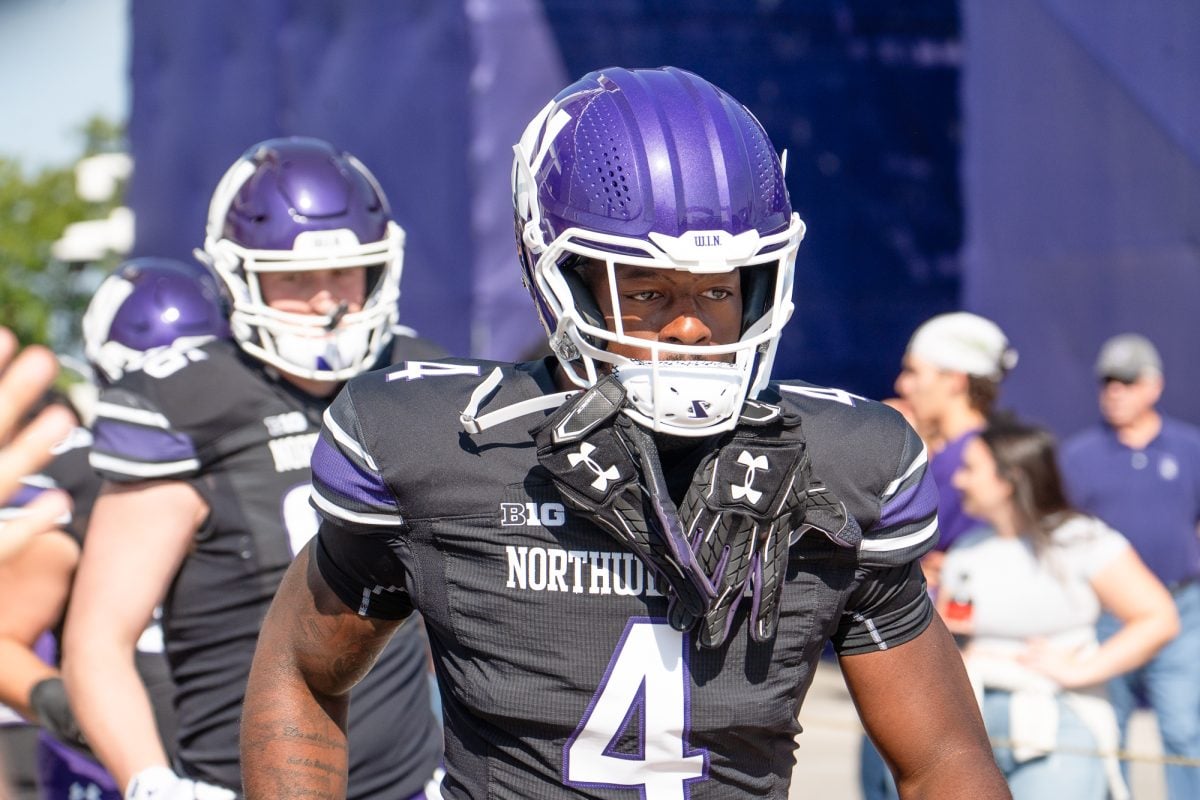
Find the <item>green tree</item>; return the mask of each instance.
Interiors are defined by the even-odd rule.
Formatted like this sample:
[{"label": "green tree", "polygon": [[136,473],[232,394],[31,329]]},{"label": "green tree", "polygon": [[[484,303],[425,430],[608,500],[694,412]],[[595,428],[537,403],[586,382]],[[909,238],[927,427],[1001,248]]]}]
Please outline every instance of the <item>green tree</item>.
[{"label": "green tree", "polygon": [[[77,318],[88,300],[76,288],[80,265],[67,264],[54,260],[50,248],[70,223],[106,217],[123,199],[123,189],[104,203],[88,203],[76,195],[74,164],[43,169],[31,176],[26,175],[17,161],[0,157],[0,323],[12,329],[23,343],[40,342],[56,346],[64,343],[54,341],[51,321],[56,311]],[[84,144],[80,158],[123,149],[123,134],[120,126],[98,117],[87,121],[79,131]]]}]

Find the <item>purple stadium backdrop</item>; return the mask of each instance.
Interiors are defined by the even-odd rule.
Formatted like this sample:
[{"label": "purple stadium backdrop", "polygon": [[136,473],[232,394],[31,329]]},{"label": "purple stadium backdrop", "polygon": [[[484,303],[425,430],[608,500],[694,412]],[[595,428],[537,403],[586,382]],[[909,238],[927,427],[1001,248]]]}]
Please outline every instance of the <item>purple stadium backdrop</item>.
[{"label": "purple stadium backdrop", "polygon": [[962,306],[991,315],[1007,329],[1023,355],[1004,396],[1005,404],[1068,433],[1095,417],[1090,362],[1104,335],[1141,328],[1161,344],[1168,371],[1167,409],[1200,422],[1200,359],[1188,358],[1200,272],[1200,106],[1193,97],[1200,80],[1200,7],[1164,0],[1139,2],[1137,14],[1116,0],[921,0],[914,2],[763,0],[749,5],[715,0],[392,0],[131,1],[133,33],[131,146],[137,165],[129,199],[137,215],[137,254],[184,257],[201,242],[207,195],[226,166],[254,140],[285,134],[319,135],[358,155],[380,178],[409,237],[400,318],[455,353],[512,359],[536,350],[542,341],[515,262],[508,188],[511,148],[528,118],[563,85],[594,67],[677,65],[700,73],[749,104],[787,156],[792,201],[810,227],[797,268],[797,313],[779,353],[776,374],[836,385],[872,396],[889,395],[906,339],[923,318]]},{"label": "purple stadium backdrop", "polygon": [[1200,424],[1200,312],[1200,35],[1200,4],[1153,0],[1133,4],[1117,0],[971,0],[964,3],[964,203],[967,235],[964,253],[963,306],[995,318],[1009,333],[1022,357],[1003,394],[1008,404],[1066,435],[1096,420],[1096,384],[1091,371],[1100,343],[1109,336],[1126,331],[1143,332],[1160,346],[1166,375],[1165,410]]}]

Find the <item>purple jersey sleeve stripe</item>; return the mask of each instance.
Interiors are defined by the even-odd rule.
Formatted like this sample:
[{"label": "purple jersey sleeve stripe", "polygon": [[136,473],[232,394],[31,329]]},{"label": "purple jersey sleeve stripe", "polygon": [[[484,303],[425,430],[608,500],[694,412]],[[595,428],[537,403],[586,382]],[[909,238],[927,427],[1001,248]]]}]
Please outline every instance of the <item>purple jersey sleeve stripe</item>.
[{"label": "purple jersey sleeve stripe", "polygon": [[350,459],[327,438],[323,432],[314,449],[312,459],[312,481],[326,499],[353,510],[375,513],[395,513],[397,509],[394,499],[380,475],[364,468]]},{"label": "purple jersey sleeve stripe", "polygon": [[10,508],[21,508],[27,505],[46,489],[41,487],[22,484],[18,490],[12,495],[8,499],[6,506]]},{"label": "purple jersey sleeve stripe", "polygon": [[928,470],[922,470],[919,480],[893,495],[882,507],[879,519],[871,530],[882,530],[911,524],[927,518],[932,514],[936,514],[938,506],[938,490]]},{"label": "purple jersey sleeve stripe", "polygon": [[179,432],[106,419],[97,419],[93,434],[95,439],[93,450],[116,458],[144,463],[172,463],[191,460],[197,458],[197,451],[190,437]]},{"label": "purple jersey sleeve stripe", "polygon": [[[15,493],[9,497],[6,503],[0,509],[0,524],[6,521],[20,518],[28,513],[25,507],[46,491],[57,488],[52,480],[38,474],[38,484],[23,482]],[[71,516],[69,512],[56,521],[60,524],[70,524]]]}]

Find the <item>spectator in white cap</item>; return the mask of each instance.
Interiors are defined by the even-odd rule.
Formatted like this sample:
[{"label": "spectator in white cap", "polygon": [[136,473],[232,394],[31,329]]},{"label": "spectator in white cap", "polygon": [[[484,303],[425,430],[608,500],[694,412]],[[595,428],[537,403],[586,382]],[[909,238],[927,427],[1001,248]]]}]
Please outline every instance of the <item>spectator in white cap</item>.
[{"label": "spectator in white cap", "polygon": [[[928,588],[936,601],[941,565],[946,549],[964,533],[982,523],[963,512],[961,494],[952,484],[952,477],[962,464],[965,444],[985,427],[997,400],[1001,380],[1016,363],[1017,355],[1002,330],[994,322],[973,313],[957,312],[935,316],[924,323],[912,334],[894,387],[899,397],[884,401],[900,412],[924,440],[929,454],[929,471],[938,489],[939,545],[920,560]],[[889,771],[870,741],[864,737],[860,754],[860,786],[864,800],[896,800],[898,793]]]},{"label": "spectator in white cap", "polygon": [[979,523],[962,511],[959,494],[950,481],[961,463],[963,447],[971,437],[984,428],[995,407],[1001,381],[1016,364],[1017,355],[1002,330],[992,320],[967,312],[953,312],[933,317],[918,328],[909,342],[895,386],[898,395],[909,404],[916,426],[930,446],[931,473],[939,489],[939,551],[944,551],[963,533]]},{"label": "spectator in white cap", "polygon": [[[1108,682],[1109,692],[1123,735],[1139,695],[1145,697],[1155,711],[1165,754],[1180,759],[1200,759],[1200,597],[1200,539],[1196,538],[1200,515],[1200,429],[1161,413],[1157,408],[1164,386],[1162,361],[1155,346],[1143,335],[1127,333],[1111,337],[1101,348],[1095,364],[1102,421],[1068,439],[1062,450],[1062,469],[1073,504],[1125,535],[1146,565],[1170,590],[1181,621],[1181,633],[1144,666]],[[1200,767],[1172,763],[1165,768],[1168,798],[1200,798]],[[1119,626],[1111,617],[1102,616],[1098,626],[1101,640],[1112,636]]]}]

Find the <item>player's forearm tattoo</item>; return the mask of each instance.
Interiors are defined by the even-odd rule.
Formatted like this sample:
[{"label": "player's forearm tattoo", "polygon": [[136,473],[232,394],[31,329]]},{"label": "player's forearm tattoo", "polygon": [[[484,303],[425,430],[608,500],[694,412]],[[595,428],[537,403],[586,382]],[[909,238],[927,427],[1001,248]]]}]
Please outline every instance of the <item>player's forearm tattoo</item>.
[{"label": "player's forearm tattoo", "polygon": [[370,630],[365,628],[363,620],[353,617],[310,616],[298,621],[294,632],[295,640],[302,651],[318,656],[306,659],[305,671],[311,685],[330,694],[338,694],[347,691],[367,673],[390,638],[392,631]]},{"label": "player's forearm tattoo", "polygon": [[[347,778],[347,749],[344,734],[335,721],[344,708],[341,703],[335,703],[335,708],[328,708],[309,715],[304,722],[297,721],[291,714],[271,713],[264,705],[249,710],[243,721],[243,754],[248,761],[256,762],[254,790],[247,795],[252,798],[343,798]],[[279,752],[279,757],[272,759],[271,752]]]}]

